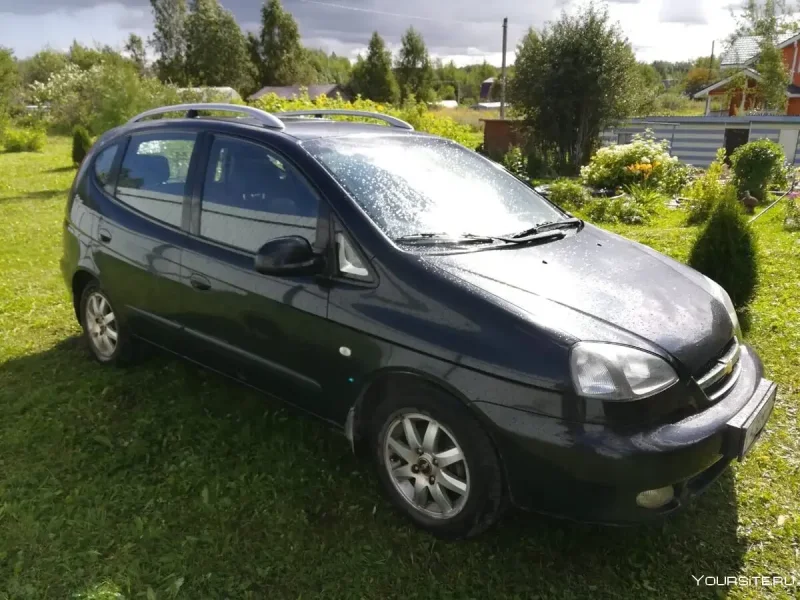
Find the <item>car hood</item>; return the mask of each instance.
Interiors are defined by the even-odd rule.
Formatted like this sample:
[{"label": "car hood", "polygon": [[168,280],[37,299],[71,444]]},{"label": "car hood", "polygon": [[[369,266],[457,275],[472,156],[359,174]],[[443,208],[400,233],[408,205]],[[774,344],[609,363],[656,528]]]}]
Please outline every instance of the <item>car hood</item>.
[{"label": "car hood", "polygon": [[[537,325],[561,331],[577,339],[631,343],[647,348],[654,345],[669,353],[694,373],[721,352],[733,335],[733,327],[724,305],[713,296],[708,281],[697,272],[642,245],[586,224],[581,231],[559,240],[528,246],[519,246],[422,256],[426,262],[528,312]],[[542,310],[542,302],[559,305],[551,310]]]}]

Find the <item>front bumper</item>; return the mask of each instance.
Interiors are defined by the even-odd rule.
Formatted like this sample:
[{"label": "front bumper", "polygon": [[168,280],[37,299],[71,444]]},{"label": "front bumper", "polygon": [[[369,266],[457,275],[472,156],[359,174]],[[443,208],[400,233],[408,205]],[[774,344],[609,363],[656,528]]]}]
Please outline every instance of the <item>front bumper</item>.
[{"label": "front bumper", "polygon": [[[490,403],[476,403],[476,407],[495,425],[495,439],[504,462],[512,501],[520,507],[583,521],[623,524],[647,521],[674,511],[707,488],[734,459],[741,459],[746,448],[760,433],[769,417],[776,392],[776,385],[763,377],[763,369],[759,359],[748,347],[742,347],[741,361],[742,373],[736,385],[726,397],[704,411],[679,421],[637,433],[621,433],[603,425],[564,421]],[[646,509],[635,504],[638,492],[674,485],[675,498],[658,509]]]}]

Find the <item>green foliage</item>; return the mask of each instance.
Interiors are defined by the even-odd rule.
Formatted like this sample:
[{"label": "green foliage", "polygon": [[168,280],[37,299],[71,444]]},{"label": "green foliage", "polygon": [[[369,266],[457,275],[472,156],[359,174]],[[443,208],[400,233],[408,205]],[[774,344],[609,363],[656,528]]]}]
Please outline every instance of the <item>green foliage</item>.
[{"label": "green foliage", "polygon": [[150,0],[154,23],[154,32],[150,42],[158,57],[155,62],[156,73],[161,81],[168,82],[178,85],[184,85],[188,83],[185,70],[186,50],[186,43],[185,30],[187,15],[186,0]]},{"label": "green foliage", "polygon": [[557,205],[567,209],[581,209],[591,201],[591,197],[588,191],[580,182],[570,179],[560,179],[549,185],[548,199]]},{"label": "green foliage", "polygon": [[40,104],[48,103],[50,107],[48,115],[49,123],[58,131],[71,131],[75,125],[84,125],[93,136],[121,124],[136,114],[153,107],[179,103],[179,96],[175,87],[163,84],[153,77],[140,77],[136,68],[131,62],[124,65],[109,65],[102,63],[84,72],[75,65],[70,64],[62,72],[54,74],[47,84],[36,83],[31,86],[31,94],[35,103]]},{"label": "green foliage", "polygon": [[221,6],[218,0],[195,0],[185,23],[185,35],[186,49],[185,70],[187,78],[193,85],[208,86],[230,86],[236,89],[252,89],[255,76],[255,68],[251,61],[246,39],[232,13]]},{"label": "green foliage", "polygon": [[769,186],[775,181],[783,177],[784,153],[781,145],[766,139],[762,139],[748,143],[736,149],[730,159],[734,175],[734,181],[740,196],[744,195],[748,192],[760,200],[764,200]]},{"label": "green foliage", "polygon": [[261,26],[257,51],[260,59],[256,64],[259,74],[260,86],[281,86],[314,83],[314,75],[309,68],[305,53],[300,41],[300,36],[297,24],[292,14],[284,10],[279,0],[268,0],[261,8]]},{"label": "green foliage", "polygon": [[136,66],[140,74],[144,75],[147,69],[146,58],[146,53],[144,43],[141,37],[135,34],[131,33],[126,41],[124,48],[128,54],[130,59]]},{"label": "green foliage", "polygon": [[[328,99],[324,94],[313,100],[305,93],[299,97],[288,100],[280,98],[274,94],[269,94],[255,101],[253,105],[269,112],[277,112],[313,108],[334,108],[351,109],[384,113],[400,118],[408,122],[418,130],[451,139],[469,148],[475,148],[480,142],[482,137],[480,133],[445,116],[439,111],[429,111],[425,104],[408,102],[399,107],[380,103],[361,98],[351,101],[344,100],[340,97]],[[344,120],[364,120],[359,118],[340,117]]]},{"label": "green foliage", "polygon": [[315,83],[333,83],[344,85],[348,84],[350,79],[353,67],[348,58],[341,56],[337,56],[334,51],[327,55],[323,50],[315,49],[306,49],[306,55],[309,66],[315,73]]},{"label": "green foliage", "polygon": [[527,170],[526,158],[518,146],[514,146],[507,152],[503,158],[503,164],[506,169],[518,177],[522,178],[526,178]]},{"label": "green foliage", "polygon": [[26,87],[35,82],[39,82],[44,83],[48,81],[51,75],[64,69],[69,61],[68,57],[65,53],[50,49],[45,49],[35,54],[31,57],[20,61],[19,66],[23,84]]},{"label": "green foliage", "polygon": [[433,71],[428,51],[421,34],[410,26],[401,39],[401,46],[396,65],[397,78],[403,101],[411,95],[422,101],[433,101]]},{"label": "green foliage", "polygon": [[[635,135],[631,144],[607,146],[598,150],[591,159],[590,163],[581,169],[581,176],[586,184],[593,188],[615,190],[631,184],[643,183],[653,187],[663,185],[672,190],[685,174],[677,158],[669,156],[667,140],[656,141],[649,130],[645,135]],[[679,169],[677,173],[672,172]]]},{"label": "green foliage", "polygon": [[515,75],[508,85],[508,97],[531,131],[531,137],[545,154],[553,152],[560,170],[574,173],[591,155],[603,128],[630,114],[636,105],[637,64],[631,47],[617,26],[613,25],[606,9],[591,5],[573,17],[564,13],[558,21],[539,32],[530,29],[517,48]]},{"label": "green foliage", "polygon": [[751,229],[736,199],[728,195],[718,203],[708,222],[696,239],[688,261],[691,266],[720,284],[729,294],[734,305],[738,309],[745,307],[754,297],[758,281],[758,267],[755,234]]},{"label": "green foliage", "polygon": [[90,136],[85,127],[78,125],[73,129],[72,146],[72,160],[74,165],[80,165],[92,146],[92,141]]},{"label": "green foliage", "polygon": [[0,45],[0,121],[4,121],[10,111],[11,104],[15,99],[18,90],[19,82],[19,75],[17,65],[11,50],[4,48]]},{"label": "green foliage", "polygon": [[631,225],[641,225],[649,223],[660,211],[664,204],[664,196],[656,190],[645,185],[633,184],[626,187],[626,193],[617,197],[606,199],[596,199],[589,203],[585,212],[592,221],[604,223],[621,223]]},{"label": "green foliage", "polygon": [[797,193],[790,193],[785,200],[785,205],[786,207],[783,225],[785,230],[790,231],[800,231],[800,204]]},{"label": "green foliage", "polygon": [[688,199],[687,214],[687,223],[691,225],[706,222],[719,202],[731,195],[735,198],[735,189],[729,184],[724,184],[721,180],[725,167],[725,150],[721,147],[717,152],[715,161],[713,161],[704,174],[687,187],[684,192]]},{"label": "green foliage", "polygon": [[43,149],[46,141],[46,136],[44,131],[36,129],[16,128],[10,128],[5,131],[3,138],[3,142],[6,152],[16,153],[17,152],[38,152]]},{"label": "green foliage", "polygon": [[400,93],[398,84],[392,69],[392,62],[391,53],[385,46],[384,41],[377,32],[373,32],[369,45],[366,58],[359,57],[357,62],[353,69],[350,87],[354,95],[360,95],[364,98],[385,103],[395,103],[399,101]]}]

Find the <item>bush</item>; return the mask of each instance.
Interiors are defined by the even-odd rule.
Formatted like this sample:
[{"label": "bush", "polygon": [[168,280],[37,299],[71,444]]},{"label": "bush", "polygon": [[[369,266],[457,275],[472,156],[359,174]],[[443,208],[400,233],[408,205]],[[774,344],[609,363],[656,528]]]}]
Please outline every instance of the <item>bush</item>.
[{"label": "bush", "polygon": [[730,185],[724,184],[721,180],[724,170],[725,149],[720,148],[717,152],[716,158],[701,177],[696,180],[685,190],[685,194],[688,198],[688,207],[687,223],[691,225],[707,221],[717,204],[728,194],[735,194],[735,189]]},{"label": "bush", "polygon": [[45,132],[37,129],[11,128],[6,130],[4,137],[4,144],[6,152],[26,152],[41,151],[44,147],[46,140]]},{"label": "bush", "polygon": [[786,208],[784,222],[784,228],[788,231],[800,231],[800,204],[798,200],[798,195],[795,193],[790,193],[786,199]]},{"label": "bush", "polygon": [[784,155],[782,147],[778,144],[769,140],[763,139],[748,143],[738,148],[731,157],[731,163],[734,174],[734,181],[740,197],[749,193],[760,201],[765,199],[767,190],[770,185],[784,177]]},{"label": "bush", "polygon": [[520,148],[515,146],[508,151],[503,158],[503,164],[506,169],[518,177],[525,179],[527,176],[527,162]]},{"label": "bush", "polygon": [[719,283],[728,293],[737,309],[745,307],[753,299],[757,285],[757,256],[755,235],[749,226],[736,198],[730,195],[718,202],[708,222],[695,241],[689,259],[689,265]]},{"label": "bush", "polygon": [[[273,93],[263,96],[254,102],[252,106],[271,112],[318,108],[335,108],[360,110],[384,113],[407,121],[418,130],[451,139],[469,148],[474,148],[482,142],[482,134],[443,115],[441,111],[429,111],[426,104],[421,102],[407,102],[398,107],[360,98],[350,101],[344,100],[339,96],[332,98],[321,95],[312,101],[306,92],[289,100],[280,98]],[[361,120],[353,117],[333,117],[344,120]]]},{"label": "bush", "polygon": [[72,152],[72,160],[75,165],[80,165],[90,149],[92,144],[91,138],[87,130],[82,126],[77,126],[73,129]]},{"label": "bush", "polygon": [[667,140],[656,141],[648,131],[645,135],[636,135],[630,144],[609,146],[599,149],[588,164],[581,169],[581,175],[585,183],[594,188],[616,190],[632,184],[645,184],[652,187],[659,187],[665,179],[671,187],[675,185],[671,170],[681,167],[677,158],[669,156]]},{"label": "bush", "polygon": [[564,208],[582,209],[587,203],[591,201],[591,197],[588,191],[582,184],[577,181],[568,179],[561,179],[549,185],[548,199],[555,204]]},{"label": "bush", "polygon": [[124,123],[133,116],[150,108],[171,104],[178,104],[180,100],[176,87],[164,84],[152,77],[141,77],[135,65],[102,63],[84,71],[70,63],[62,70],[53,74],[47,83],[35,83],[30,86],[32,101],[39,105],[49,104],[48,121],[57,131],[70,132],[77,125],[85,126],[91,133],[96,135]]},{"label": "bush", "polygon": [[626,193],[616,198],[594,200],[588,204],[586,213],[590,220],[597,222],[630,224],[635,225],[649,223],[653,217],[659,212],[664,203],[664,196],[657,191],[644,185],[634,185],[628,187]]}]

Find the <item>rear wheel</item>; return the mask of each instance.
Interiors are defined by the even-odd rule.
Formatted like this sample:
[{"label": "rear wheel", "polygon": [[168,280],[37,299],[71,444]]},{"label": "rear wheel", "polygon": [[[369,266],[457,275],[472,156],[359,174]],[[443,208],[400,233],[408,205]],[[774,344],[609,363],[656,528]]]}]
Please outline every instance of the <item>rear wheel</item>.
[{"label": "rear wheel", "polygon": [[124,326],[114,309],[106,293],[102,290],[97,282],[90,282],[83,290],[80,307],[81,322],[86,340],[93,355],[100,363],[107,363],[122,364],[130,361],[132,357],[132,343]]},{"label": "rear wheel", "polygon": [[436,390],[424,389],[416,391],[412,395],[394,394],[376,409],[373,420],[373,452],[382,484],[395,505],[419,526],[440,537],[454,539],[475,536],[491,526],[500,516],[504,507],[502,477],[499,459],[488,437],[480,425],[460,401]]}]

